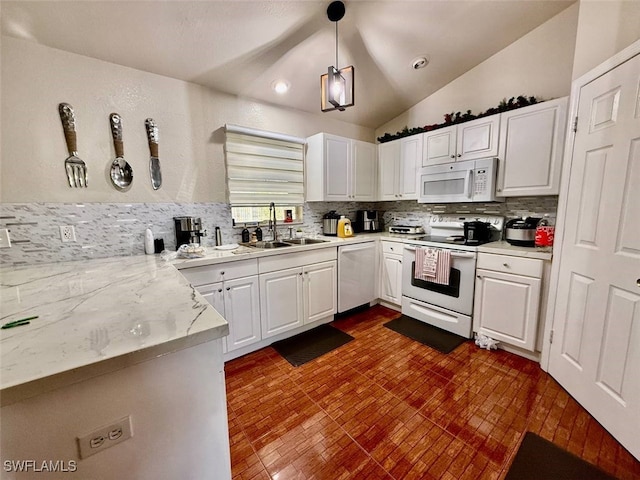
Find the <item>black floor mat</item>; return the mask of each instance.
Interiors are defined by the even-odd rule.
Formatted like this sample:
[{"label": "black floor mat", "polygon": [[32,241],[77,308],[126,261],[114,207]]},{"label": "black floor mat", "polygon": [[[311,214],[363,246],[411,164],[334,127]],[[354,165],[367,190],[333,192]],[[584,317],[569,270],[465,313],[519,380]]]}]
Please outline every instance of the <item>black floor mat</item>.
[{"label": "black floor mat", "polygon": [[283,340],[275,342],[271,346],[290,363],[294,366],[299,366],[323,355],[353,340],[353,337],[330,325],[322,325],[313,329]]},{"label": "black floor mat", "polygon": [[437,350],[444,354],[448,354],[468,339],[404,315],[383,325],[392,330],[405,336]]},{"label": "black floor mat", "polygon": [[523,441],[504,480],[615,480],[615,478],[604,472],[597,467],[531,432],[527,432]]}]

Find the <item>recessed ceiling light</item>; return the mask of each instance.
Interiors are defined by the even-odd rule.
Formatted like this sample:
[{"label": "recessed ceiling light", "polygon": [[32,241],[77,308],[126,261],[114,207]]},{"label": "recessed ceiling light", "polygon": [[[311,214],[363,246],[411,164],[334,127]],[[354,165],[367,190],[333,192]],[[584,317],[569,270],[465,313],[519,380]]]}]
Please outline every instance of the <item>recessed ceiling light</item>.
[{"label": "recessed ceiling light", "polygon": [[427,56],[422,56],[420,57],[416,57],[412,62],[412,67],[415,71],[416,70],[423,68],[427,66],[429,62],[429,60]]},{"label": "recessed ceiling light", "polygon": [[274,90],[279,94],[283,94],[287,92],[289,90],[290,86],[289,82],[288,82],[284,80],[280,80],[278,81],[274,81],[272,85]]}]

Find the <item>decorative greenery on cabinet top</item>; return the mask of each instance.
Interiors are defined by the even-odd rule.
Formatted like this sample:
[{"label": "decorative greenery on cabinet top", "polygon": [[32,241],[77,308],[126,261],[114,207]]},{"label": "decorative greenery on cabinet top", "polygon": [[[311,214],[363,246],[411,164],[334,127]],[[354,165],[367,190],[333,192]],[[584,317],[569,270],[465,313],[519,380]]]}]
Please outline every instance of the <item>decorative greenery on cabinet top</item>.
[{"label": "decorative greenery on cabinet top", "polygon": [[528,97],[522,96],[512,97],[508,100],[505,97],[498,106],[487,110],[476,115],[472,114],[470,109],[464,113],[458,112],[448,113],[444,115],[444,123],[429,125],[422,127],[417,127],[409,128],[405,126],[402,130],[393,135],[387,132],[382,136],[376,139],[381,143],[383,143],[405,137],[438,129],[484,117],[536,104],[544,101],[533,96]]}]

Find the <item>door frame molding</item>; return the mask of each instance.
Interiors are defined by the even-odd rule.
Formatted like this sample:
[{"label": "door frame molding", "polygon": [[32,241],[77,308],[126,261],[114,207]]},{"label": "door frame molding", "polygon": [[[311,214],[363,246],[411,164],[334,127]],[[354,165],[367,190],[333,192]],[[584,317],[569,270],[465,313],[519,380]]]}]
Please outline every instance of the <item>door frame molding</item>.
[{"label": "door frame molding", "polygon": [[[570,97],[570,104],[567,116],[567,124],[563,158],[555,235],[552,257],[556,261],[552,262],[548,292],[557,292],[561,263],[562,265],[561,248],[564,237],[564,231],[570,175],[573,159],[575,138],[576,134],[573,130],[573,123],[578,113],[579,97],[581,88],[624,63],[640,53],[640,40],[638,40],[572,82]],[[554,318],[557,296],[548,302],[545,314],[546,321],[544,331],[540,365],[543,370],[548,373],[551,349],[550,340],[551,332],[554,327]]]}]

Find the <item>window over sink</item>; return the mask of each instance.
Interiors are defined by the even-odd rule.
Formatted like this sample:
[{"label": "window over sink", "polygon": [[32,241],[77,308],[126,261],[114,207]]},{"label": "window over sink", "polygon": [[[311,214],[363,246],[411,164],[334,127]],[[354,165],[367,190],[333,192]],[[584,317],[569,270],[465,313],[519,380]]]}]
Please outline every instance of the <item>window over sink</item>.
[{"label": "window over sink", "polygon": [[289,217],[291,221],[286,223],[302,223],[304,196],[304,153],[305,139],[277,133],[230,125],[226,125],[225,151],[228,197],[232,210],[232,215],[235,225],[252,224],[269,220],[269,204],[273,202],[276,207],[276,217],[283,222]]}]

